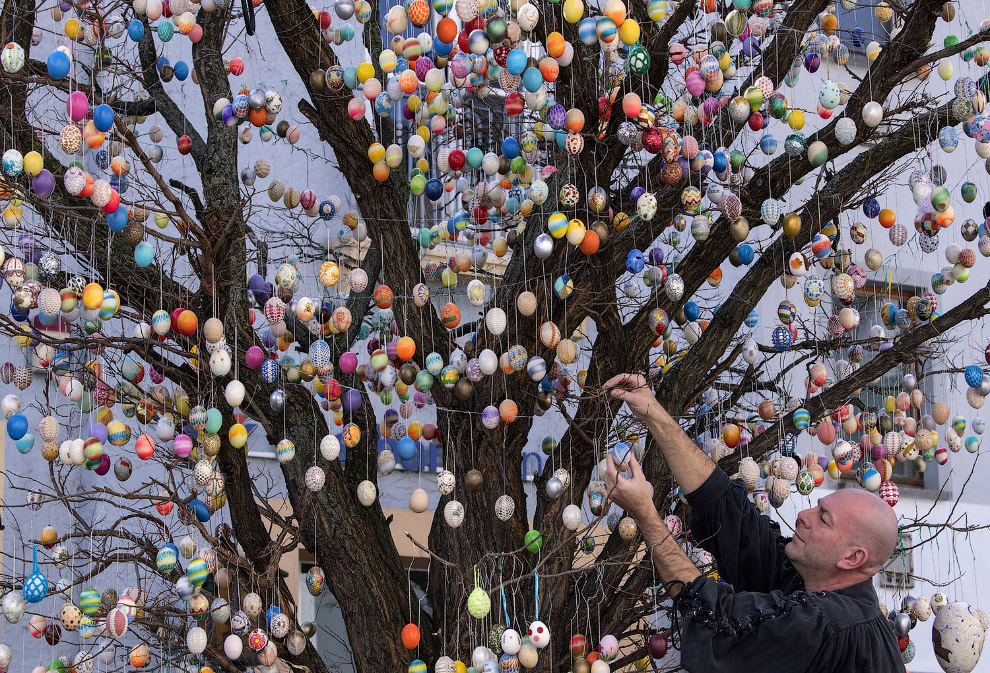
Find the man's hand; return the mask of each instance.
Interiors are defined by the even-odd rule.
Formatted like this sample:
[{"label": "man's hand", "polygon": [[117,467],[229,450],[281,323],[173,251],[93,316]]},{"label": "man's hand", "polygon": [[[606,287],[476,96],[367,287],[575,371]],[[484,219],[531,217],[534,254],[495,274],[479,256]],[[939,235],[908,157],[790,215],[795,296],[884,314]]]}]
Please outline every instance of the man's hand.
[{"label": "man's hand", "polygon": [[625,402],[632,413],[645,422],[650,415],[652,410],[660,407],[651,389],[643,376],[631,374],[620,374],[613,377],[604,384],[604,390],[616,399]]},{"label": "man's hand", "polygon": [[604,477],[609,496],[613,501],[641,524],[652,514],[656,514],[656,510],[652,500],[653,490],[647,481],[634,455],[630,451],[629,460],[629,468],[632,474],[632,478],[619,478],[619,470],[610,452],[607,459],[608,464]]}]

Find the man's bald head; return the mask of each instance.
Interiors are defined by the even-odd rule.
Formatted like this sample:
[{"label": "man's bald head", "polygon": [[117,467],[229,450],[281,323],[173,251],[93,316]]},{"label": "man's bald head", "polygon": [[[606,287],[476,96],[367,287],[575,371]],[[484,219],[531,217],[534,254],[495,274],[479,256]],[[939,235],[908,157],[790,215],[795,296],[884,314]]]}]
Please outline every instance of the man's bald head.
[{"label": "man's bald head", "polygon": [[898,543],[898,529],[897,518],[892,508],[884,501],[875,495],[863,490],[849,488],[840,490],[827,497],[833,508],[839,508],[837,516],[849,523],[846,528],[848,545],[862,545],[868,551],[868,560],[866,566],[874,568],[874,572],[890,559]]},{"label": "man's bald head", "polygon": [[874,494],[858,489],[843,489],[823,497],[816,507],[800,512],[795,527],[795,534],[785,551],[810,591],[833,590],[853,585],[868,579],[890,558],[898,542],[897,520],[892,508]]}]

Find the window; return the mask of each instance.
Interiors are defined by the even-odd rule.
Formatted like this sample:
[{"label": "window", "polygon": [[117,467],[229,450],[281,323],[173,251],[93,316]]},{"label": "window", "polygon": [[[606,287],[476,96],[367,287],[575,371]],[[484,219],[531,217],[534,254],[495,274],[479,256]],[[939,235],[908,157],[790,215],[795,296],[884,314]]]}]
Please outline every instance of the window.
[{"label": "window", "polygon": [[901,533],[898,548],[889,562],[882,567],[879,576],[879,588],[891,589],[899,591],[914,589],[915,585],[913,559],[913,546],[915,542],[913,533]]}]

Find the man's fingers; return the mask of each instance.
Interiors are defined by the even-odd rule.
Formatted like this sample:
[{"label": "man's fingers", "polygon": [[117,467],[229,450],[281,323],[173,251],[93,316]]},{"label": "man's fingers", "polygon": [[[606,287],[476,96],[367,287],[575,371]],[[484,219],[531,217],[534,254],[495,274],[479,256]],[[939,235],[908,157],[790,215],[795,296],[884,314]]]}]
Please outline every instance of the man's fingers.
[{"label": "man's fingers", "polygon": [[630,450],[629,455],[629,465],[634,479],[642,476],[643,475],[641,467],[632,450]]}]

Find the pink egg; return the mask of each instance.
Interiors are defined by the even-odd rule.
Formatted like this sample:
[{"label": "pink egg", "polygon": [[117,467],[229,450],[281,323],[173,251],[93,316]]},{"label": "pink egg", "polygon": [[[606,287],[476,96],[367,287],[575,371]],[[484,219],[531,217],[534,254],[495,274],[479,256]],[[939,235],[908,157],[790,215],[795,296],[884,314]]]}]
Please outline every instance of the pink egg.
[{"label": "pink egg", "polygon": [[79,122],[86,118],[88,111],[89,105],[87,97],[82,91],[74,91],[69,96],[66,105],[66,112],[73,122]]},{"label": "pink egg", "polygon": [[180,457],[186,457],[190,455],[193,447],[192,439],[187,434],[180,434],[175,437],[173,447],[174,453]]},{"label": "pink egg", "polygon": [[341,355],[339,362],[340,369],[345,374],[351,374],[356,370],[358,362],[355,354],[351,352],[346,352]]},{"label": "pink egg", "polygon": [[250,347],[247,351],[245,357],[247,366],[253,370],[259,369],[265,358],[264,351],[259,346],[255,345]]}]

